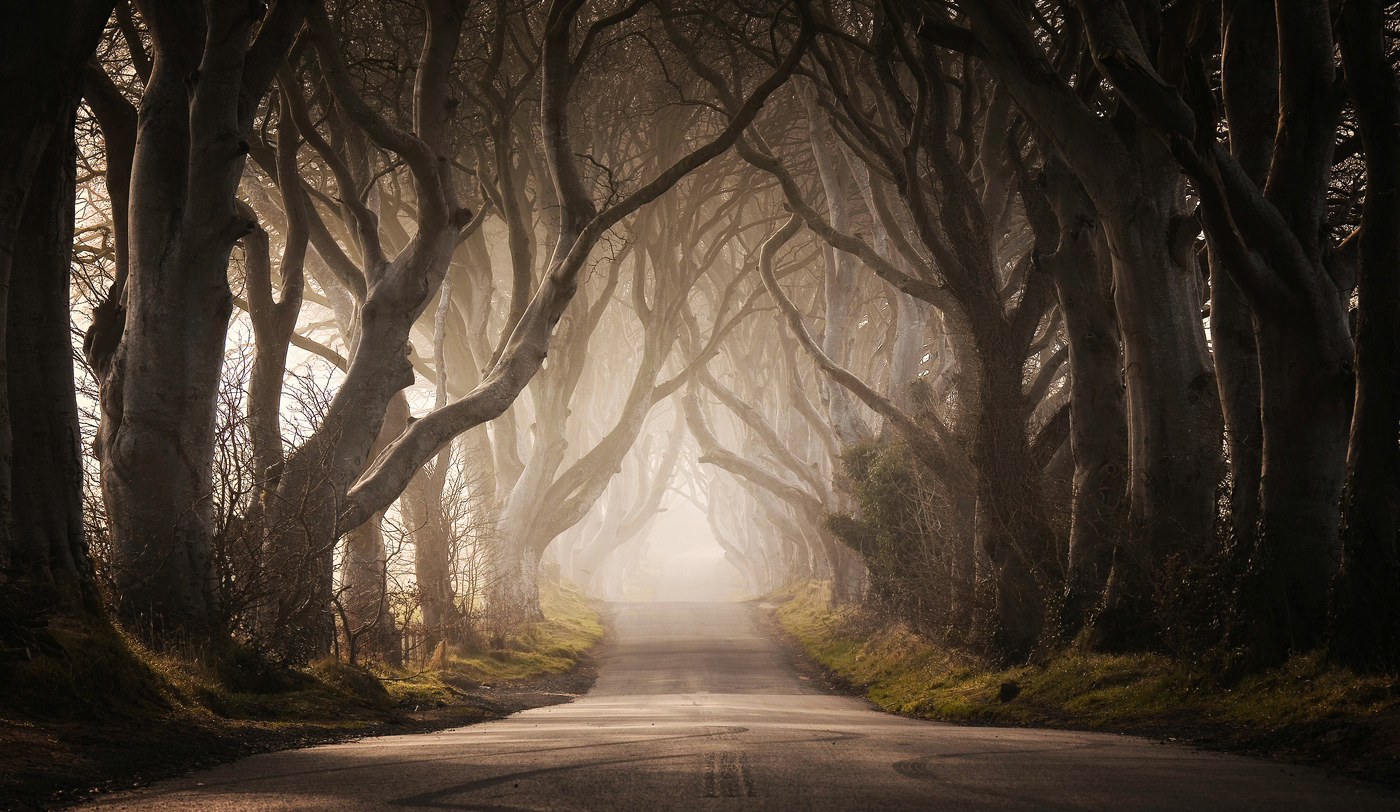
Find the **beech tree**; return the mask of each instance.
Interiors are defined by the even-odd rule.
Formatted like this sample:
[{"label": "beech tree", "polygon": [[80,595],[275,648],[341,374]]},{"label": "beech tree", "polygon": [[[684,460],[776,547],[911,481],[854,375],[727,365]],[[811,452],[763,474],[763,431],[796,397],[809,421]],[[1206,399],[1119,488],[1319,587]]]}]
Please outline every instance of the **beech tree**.
[{"label": "beech tree", "polygon": [[[581,520],[607,488],[642,431],[652,407],[670,397],[714,350],[718,340],[739,321],[752,313],[751,300],[740,299],[741,276],[730,279],[714,308],[709,333],[696,357],[663,381],[659,379],[678,336],[692,289],[715,266],[743,222],[729,215],[743,205],[744,194],[731,190],[723,195],[733,178],[719,162],[713,162],[634,221],[632,240],[609,264],[608,277],[585,315],[560,326],[562,351],[532,385],[535,423],[533,448],[522,475],[502,505],[496,599],[498,604],[519,606],[526,618],[538,615],[536,574],[540,557],[555,538]],[[627,290],[631,314],[641,322],[641,335],[636,338],[636,371],[624,400],[612,409],[604,424],[611,426],[584,452],[565,467],[570,406],[579,391],[593,336],[622,280],[623,263],[630,265]],[[605,378],[593,381],[592,391],[607,387],[603,381],[621,371],[617,354],[593,368]],[[678,243],[704,249],[687,252],[677,250]],[[715,222],[730,223],[723,229],[714,228]]]},{"label": "beech tree", "polygon": [[[546,163],[562,209],[552,258],[479,387],[415,422],[397,437],[367,474],[364,470],[397,392],[412,382],[407,337],[444,278],[455,245],[473,225],[472,214],[460,204],[449,155],[448,120],[457,103],[447,90],[463,19],[459,3],[429,3],[412,96],[413,128],[403,129],[366,101],[347,68],[330,18],[322,6],[283,2],[260,23],[249,10],[220,7],[205,14],[161,6],[139,6],[154,48],[153,66],[144,88],[131,174],[131,270],[108,295],[128,325],[114,343],[118,318],[94,327],[91,360],[103,373],[103,427],[100,440],[120,605],[156,629],[205,634],[218,615],[209,564],[208,482],[215,393],[232,300],[227,269],[230,250],[259,227],[234,199],[262,98],[279,70],[283,70],[278,135],[280,181],[288,230],[280,272],[282,299],[272,306],[258,236],[251,237],[253,270],[249,304],[266,350],[258,367],[275,370],[290,338],[287,314],[295,310],[303,192],[294,186],[295,138],[304,137],[335,177],[341,205],[349,211],[359,267],[352,274],[310,218],[307,238],[355,299],[354,332],[344,377],[316,432],[278,459],[272,431],[258,431],[269,493],[260,505],[270,575],[284,578],[264,623],[275,648],[292,657],[323,648],[333,542],[390,506],[426,462],[453,437],[504,411],[542,362],[551,332],[572,296],[591,249],[609,229],[728,147],[798,60],[808,35],[803,32],[778,69],[757,85],[733,120],[626,196],[599,207],[588,195],[570,146],[569,91],[603,32],[636,16],[638,4],[592,20],[577,50],[571,46],[582,3],[553,4],[546,16],[540,61],[542,133]],[[384,230],[347,168],[302,111],[295,77],[281,68],[304,17],[319,72],[340,113],[374,145],[401,160],[413,179],[414,232],[392,257],[385,251]],[[260,401],[275,398],[276,380],[257,385]],[[176,402],[164,398],[171,391],[187,392]]]},{"label": "beech tree", "polygon": [[[289,663],[336,651],[355,661],[433,655],[540,620],[539,581],[557,570],[605,598],[634,594],[670,508],[689,501],[751,592],[819,580],[833,601],[868,601],[989,662],[1023,664],[1069,644],[1102,651],[1205,649],[1241,668],[1264,668],[1315,650],[1353,668],[1390,669],[1397,661],[1397,494],[1398,100],[1395,10],[1374,0],[1173,4],[1160,8],[1113,0],[739,4],[713,0],[619,0],[206,3],[59,3],[2,35],[7,120],[0,128],[0,340],[0,559],[7,594],[37,589],[42,604],[100,613],[104,576],[118,620],[157,642],[217,651],[232,634]],[[73,372],[73,324],[98,390],[95,436]]]},{"label": "beech tree", "polygon": [[110,2],[68,2],[20,12],[0,36],[0,91],[7,113],[0,130],[0,316],[0,514],[0,565],[21,583],[45,590],[44,603],[94,611],[99,605],[82,522],[82,476],[69,328],[69,277],[74,235],[75,117],[80,98],[83,65],[91,57],[112,7]]},{"label": "beech tree", "polygon": [[1400,552],[1396,545],[1397,512],[1400,508],[1400,469],[1392,429],[1400,420],[1396,370],[1400,368],[1396,301],[1400,301],[1400,234],[1393,226],[1400,218],[1396,192],[1400,162],[1400,88],[1396,75],[1394,49],[1386,45],[1383,32],[1396,15],[1376,2],[1349,3],[1339,19],[1338,40],[1347,85],[1356,113],[1365,156],[1366,193],[1357,245],[1356,395],[1347,456],[1347,489],[1344,497],[1341,578],[1336,587],[1332,648],[1340,661],[1363,667],[1393,667],[1400,646],[1399,611],[1392,586],[1400,569]]}]

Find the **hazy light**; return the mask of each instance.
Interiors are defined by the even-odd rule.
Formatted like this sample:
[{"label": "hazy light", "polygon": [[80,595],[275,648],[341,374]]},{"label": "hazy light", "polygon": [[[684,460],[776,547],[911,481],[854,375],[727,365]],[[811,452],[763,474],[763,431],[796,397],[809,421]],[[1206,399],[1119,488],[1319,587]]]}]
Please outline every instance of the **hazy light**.
[{"label": "hazy light", "polygon": [[713,538],[704,515],[693,504],[673,496],[649,534],[651,570],[655,572],[654,601],[733,601],[747,599],[742,575],[724,558],[724,551]]}]

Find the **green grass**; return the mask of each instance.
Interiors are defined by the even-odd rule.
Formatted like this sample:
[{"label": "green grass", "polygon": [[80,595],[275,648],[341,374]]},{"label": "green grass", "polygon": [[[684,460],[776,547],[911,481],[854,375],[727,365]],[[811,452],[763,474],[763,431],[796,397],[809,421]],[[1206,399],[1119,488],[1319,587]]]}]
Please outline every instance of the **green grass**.
[{"label": "green grass", "polygon": [[330,659],[299,668],[271,668],[248,650],[236,646],[224,654],[219,668],[209,664],[210,658],[176,656],[155,652],[106,620],[80,621],[57,618],[48,629],[67,654],[65,658],[44,657],[0,667],[0,718],[48,720],[59,722],[106,720],[120,722],[164,719],[173,715],[216,722],[220,719],[354,728],[386,720],[394,711],[449,706],[463,693],[458,686],[482,683],[493,685],[573,669],[582,654],[601,639],[603,632],[598,616],[574,585],[542,584],[541,603],[546,619],[519,635],[507,638],[505,649],[472,656],[450,656],[441,670],[371,664],[361,669]]},{"label": "green grass", "polygon": [[157,653],[106,621],[80,622],[62,619],[51,624],[50,630],[67,654],[66,658],[42,657],[0,669],[0,716],[57,721],[153,721],[178,716],[193,720],[253,720],[274,722],[371,724],[400,704],[380,680],[366,671],[335,662],[316,663],[306,668],[280,669],[271,682],[252,691],[241,678],[228,676],[235,667],[214,668],[203,659]]},{"label": "green grass", "polygon": [[[387,667],[373,662],[359,668],[330,659],[295,668],[278,667],[250,648],[233,643],[220,646],[217,657],[193,651],[177,655],[154,652],[105,619],[54,618],[49,624],[42,650],[63,655],[0,663],[0,808],[43,808],[88,797],[94,787],[128,787],[256,752],[334,741],[348,737],[459,726],[495,718],[526,701],[519,697],[542,688],[537,682],[514,688],[510,681],[570,670],[603,635],[598,616],[571,585],[544,588],[542,603],[546,620],[507,640],[501,651],[478,656],[435,656],[437,668]],[[477,690],[485,682],[501,693]]]},{"label": "green grass", "polygon": [[574,584],[564,581],[559,584],[541,583],[540,598],[545,619],[522,634],[508,637],[503,648],[479,654],[452,656],[444,668],[449,674],[491,685],[504,681],[520,680],[539,675],[570,671],[577,663],[580,655],[598,643],[603,635],[603,629],[598,615]]},{"label": "green grass", "polygon": [[0,667],[0,706],[6,715],[64,720],[142,717],[163,714],[186,704],[188,674],[171,660],[154,655],[106,620],[81,621],[61,617],[51,622],[47,630],[68,656],[61,658],[42,656],[26,662],[12,662]]},{"label": "green grass", "polygon": [[[1320,655],[1297,656],[1281,667],[1228,684],[1198,666],[1154,654],[1106,655],[1065,650],[1040,665],[995,670],[968,656],[942,648],[905,625],[854,607],[831,608],[814,584],[773,597],[788,599],[776,610],[780,623],[811,655],[836,674],[858,686],[882,709],[919,717],[966,723],[1064,726],[1139,730],[1184,723],[1221,723],[1260,731],[1328,719],[1363,718],[1396,708],[1400,687],[1392,677],[1362,676],[1326,664]],[[1009,702],[998,701],[1000,685],[1014,681],[1021,692]]]}]

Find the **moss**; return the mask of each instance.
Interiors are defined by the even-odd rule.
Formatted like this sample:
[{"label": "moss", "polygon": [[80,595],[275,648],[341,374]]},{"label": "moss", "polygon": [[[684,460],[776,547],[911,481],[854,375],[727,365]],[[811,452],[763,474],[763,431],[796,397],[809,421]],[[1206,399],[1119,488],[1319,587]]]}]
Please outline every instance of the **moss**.
[{"label": "moss", "polygon": [[458,697],[457,692],[444,681],[439,673],[432,671],[427,671],[396,675],[385,675],[380,682],[394,705],[399,708],[412,709],[431,707],[442,707],[452,704]]},{"label": "moss", "polygon": [[[857,607],[830,608],[817,586],[805,586],[776,597],[785,600],[776,612],[780,622],[810,654],[837,675],[862,688],[870,699],[886,710],[929,719],[1014,725],[1063,725],[1139,730],[1186,721],[1226,723],[1262,731],[1328,719],[1368,717],[1396,707],[1400,686],[1389,676],[1361,676],[1329,665],[1317,654],[1295,657],[1282,667],[1229,684],[1192,664],[1154,654],[1106,655],[1067,650],[1056,654],[1043,664],[996,670],[968,656],[942,648],[898,621],[877,617]],[[1015,697],[1003,702],[1003,684],[1014,683]]]}]

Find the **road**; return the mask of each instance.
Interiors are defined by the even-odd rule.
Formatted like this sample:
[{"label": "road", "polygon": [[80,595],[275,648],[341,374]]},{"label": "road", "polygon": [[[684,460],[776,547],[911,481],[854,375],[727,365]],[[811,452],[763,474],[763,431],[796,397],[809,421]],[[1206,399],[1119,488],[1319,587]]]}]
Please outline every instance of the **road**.
[{"label": "road", "polygon": [[911,720],[878,712],[859,699],[824,694],[795,672],[784,649],[758,633],[749,605],[654,603],[615,606],[613,639],[592,692],[571,704],[534,709],[502,720],[438,733],[382,737],[254,757],[131,793],[107,797],[89,808],[108,810],[323,810],[418,809],[481,810],[800,810],[1186,810],[1355,810],[1400,808],[1400,796],[1315,771],[1103,733],[964,727]]}]

